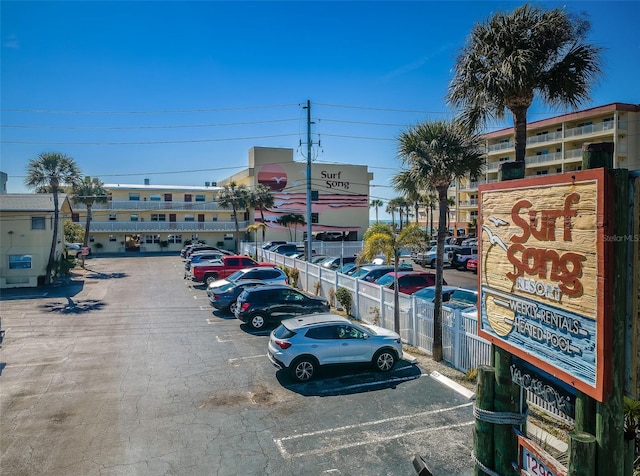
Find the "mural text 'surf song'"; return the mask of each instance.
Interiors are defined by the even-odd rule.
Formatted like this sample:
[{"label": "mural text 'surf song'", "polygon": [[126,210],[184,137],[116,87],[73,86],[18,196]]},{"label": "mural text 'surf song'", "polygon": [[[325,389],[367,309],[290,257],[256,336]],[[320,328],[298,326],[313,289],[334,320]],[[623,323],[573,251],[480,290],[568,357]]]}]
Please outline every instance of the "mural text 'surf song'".
[{"label": "mural text 'surf song'", "polygon": [[604,169],[488,184],[480,187],[480,305],[479,334],[498,346],[540,368],[569,385],[601,401],[610,383],[610,374],[604,354],[610,335],[604,312],[610,307],[610,274],[605,268],[610,265],[610,244],[606,239],[612,224],[606,221],[611,215],[611,179]]}]

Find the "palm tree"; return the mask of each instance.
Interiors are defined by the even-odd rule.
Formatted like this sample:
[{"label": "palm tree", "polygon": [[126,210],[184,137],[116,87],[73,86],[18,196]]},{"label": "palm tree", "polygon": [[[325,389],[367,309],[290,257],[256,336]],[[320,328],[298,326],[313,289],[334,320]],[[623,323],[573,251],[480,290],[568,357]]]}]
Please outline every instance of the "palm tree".
[{"label": "palm tree", "polygon": [[448,222],[448,230],[452,229],[451,228],[451,208],[455,206],[456,204],[456,199],[453,197],[448,197],[447,202]]},{"label": "palm tree", "polygon": [[[259,209],[262,223],[265,223],[264,214],[264,210],[273,206],[275,201],[274,195],[270,188],[263,184],[258,184],[254,190],[250,193],[250,205]],[[266,224],[262,229],[262,241],[265,242],[265,236]]]},{"label": "palm tree", "polygon": [[257,222],[247,227],[247,232],[250,232],[248,233],[254,232],[255,246],[255,260],[262,259],[262,258],[258,256],[258,229],[262,229],[263,233],[263,244],[264,242],[264,229],[266,228],[266,224],[262,222]]},{"label": "palm tree", "polygon": [[536,95],[546,104],[556,107],[562,106],[574,109],[589,98],[589,91],[601,74],[601,48],[585,42],[590,25],[586,19],[571,15],[561,8],[546,11],[526,3],[509,14],[497,13],[490,19],[473,27],[467,43],[459,54],[454,69],[454,76],[447,91],[450,104],[463,109],[462,119],[473,130],[485,125],[490,120],[503,119],[507,108],[512,113],[514,125],[516,161],[524,164],[526,144],[527,111]]},{"label": "palm tree", "polygon": [[[405,195],[407,204],[414,206],[415,214],[416,226],[418,223],[418,213],[421,201],[423,197],[418,186],[411,178],[407,171],[401,171],[391,177],[392,184],[395,190]],[[409,224],[408,213],[407,214],[407,225]]]},{"label": "palm tree", "polygon": [[370,207],[374,207],[375,209],[376,218],[376,222],[378,222],[378,209],[384,205],[384,203],[379,199],[372,199],[370,203]]},{"label": "palm tree", "polygon": [[45,284],[50,284],[51,280],[51,275],[56,258],[55,253],[58,236],[59,210],[59,199],[58,194],[60,187],[75,185],[80,179],[80,172],[78,166],[72,158],[63,154],[54,152],[41,153],[38,157],[29,161],[27,168],[27,175],[25,179],[25,185],[32,189],[42,189],[42,187],[48,187],[53,196],[54,204],[54,217],[52,241],[47,264],[45,280]]},{"label": "palm tree", "polygon": [[436,291],[434,303],[434,329],[433,360],[442,361],[442,319],[441,321],[443,262],[447,207],[447,192],[450,185],[454,180],[467,175],[477,177],[482,171],[484,159],[479,136],[471,133],[461,124],[457,122],[433,121],[417,125],[402,133],[399,138],[398,153],[402,161],[415,181],[425,189],[435,189],[438,195],[439,215],[438,224],[436,270]]},{"label": "palm tree", "polygon": [[399,295],[397,277],[398,267],[399,263],[400,251],[405,248],[413,248],[417,249],[425,243],[425,232],[415,225],[407,227],[397,235],[392,227],[386,224],[376,223],[367,229],[363,237],[363,247],[358,260],[360,262],[369,262],[376,256],[380,254],[385,255],[386,261],[393,263],[395,275],[394,292],[394,331],[400,333],[400,316]]},{"label": "palm tree", "polygon": [[[290,239],[292,241],[297,241],[297,225],[306,225],[306,222],[304,216],[299,214],[287,214],[279,217],[278,222],[280,225],[285,226],[289,229]],[[294,225],[294,233],[296,233],[295,238],[296,239],[292,239],[291,229],[291,225]]]},{"label": "palm tree", "polygon": [[85,228],[83,243],[83,246],[88,246],[90,231],[90,225],[92,218],[92,207],[94,203],[107,203],[107,192],[104,188],[104,184],[100,179],[96,178],[91,179],[89,176],[85,176],[84,181],[80,182],[74,186],[72,199],[76,203],[81,203],[85,205],[87,210],[87,214]]},{"label": "palm tree", "polygon": [[232,208],[234,217],[236,234],[235,240],[236,242],[236,252],[238,251],[239,237],[239,231],[238,210],[245,210],[249,202],[249,191],[245,185],[238,186],[235,182],[231,182],[229,185],[225,185],[219,193],[218,192],[217,200],[220,206],[227,209]]},{"label": "palm tree", "polygon": [[429,236],[433,239],[433,229],[434,223],[433,225],[434,219],[433,221],[434,208],[437,201],[437,197],[434,194],[430,193],[425,197],[425,207],[428,208],[430,217]]},{"label": "palm tree", "polygon": [[397,209],[397,199],[393,199],[389,200],[385,211],[391,214],[392,219],[392,223],[391,224],[393,230],[395,231],[395,212]]}]

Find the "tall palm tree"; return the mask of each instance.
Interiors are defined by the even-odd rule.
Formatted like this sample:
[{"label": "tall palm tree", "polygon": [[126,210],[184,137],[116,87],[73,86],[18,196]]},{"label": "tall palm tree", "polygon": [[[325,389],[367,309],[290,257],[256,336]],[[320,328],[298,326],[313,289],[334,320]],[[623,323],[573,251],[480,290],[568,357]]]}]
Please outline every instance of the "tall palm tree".
[{"label": "tall palm tree", "polygon": [[375,207],[376,221],[377,223],[379,221],[378,216],[378,209],[384,205],[383,201],[379,199],[372,199],[370,203],[370,207]]},{"label": "tall palm tree", "polygon": [[[254,190],[250,193],[250,205],[259,209],[262,223],[265,223],[264,214],[264,210],[268,208],[273,207],[275,200],[273,193],[270,188],[263,184],[258,184]],[[265,242],[265,236],[266,224],[262,229],[262,241]]]},{"label": "tall palm tree", "polygon": [[395,232],[396,227],[395,224],[395,212],[397,209],[397,199],[393,199],[389,200],[385,211],[391,214],[391,219],[392,217],[391,224],[392,228]]},{"label": "tall palm tree", "polygon": [[428,193],[424,201],[425,202],[425,206],[429,211],[430,222],[429,229],[429,235],[433,240],[433,230],[434,222],[433,218],[435,205],[437,202],[437,196],[432,193]]},{"label": "tall palm tree", "polygon": [[107,203],[107,192],[104,187],[103,183],[100,179],[96,178],[91,179],[89,176],[85,176],[84,180],[75,185],[73,189],[73,194],[72,198],[75,203],[81,203],[85,205],[87,210],[87,215],[85,225],[85,229],[83,242],[83,246],[88,246],[90,231],[90,225],[92,218],[92,207],[94,203]]},{"label": "tall palm tree", "polygon": [[238,210],[245,210],[249,202],[249,189],[244,185],[240,185],[238,186],[236,182],[232,182],[228,185],[225,185],[219,193],[218,192],[217,200],[220,206],[227,209],[232,208],[235,224],[235,230],[236,252],[238,251],[240,230],[239,226],[238,215]]},{"label": "tall palm tree", "polygon": [[591,25],[586,19],[569,14],[563,9],[544,10],[526,3],[509,14],[499,12],[483,23],[476,24],[456,61],[453,78],[448,89],[448,99],[451,104],[462,109],[462,120],[473,129],[486,125],[489,120],[503,119],[507,109],[512,113],[514,125],[516,161],[524,163],[526,145],[527,111],[536,95],[547,105],[555,107],[563,106],[575,109],[589,98],[589,91],[601,74],[601,48],[587,43],[586,37]]},{"label": "tall palm tree", "polygon": [[370,262],[373,258],[379,254],[385,255],[386,261],[393,263],[395,275],[394,290],[394,331],[400,333],[400,315],[399,296],[397,276],[400,254],[401,250],[407,248],[419,249],[425,242],[425,232],[415,225],[407,227],[397,235],[392,227],[386,224],[376,223],[367,229],[363,237],[363,247],[359,257],[359,262]]},{"label": "tall palm tree", "polygon": [[80,171],[73,158],[63,154],[55,152],[49,152],[41,154],[37,157],[29,161],[27,168],[27,175],[25,179],[25,184],[28,188],[35,189],[42,189],[42,187],[48,187],[53,196],[54,204],[54,217],[52,241],[47,264],[45,280],[45,284],[51,284],[51,276],[56,257],[55,253],[58,236],[59,210],[59,199],[58,194],[61,187],[75,185],[80,179]]},{"label": "tall palm tree", "polygon": [[[306,222],[304,216],[299,214],[288,214],[280,217],[279,216],[278,223],[286,227],[289,229],[290,239],[292,241],[297,241],[297,225],[306,225]],[[295,239],[292,238],[291,229],[291,225],[294,225],[294,230],[295,236],[294,234]]]},{"label": "tall palm tree", "polygon": [[[407,171],[401,171],[391,177],[391,182],[395,190],[401,193],[403,193],[409,206],[413,206],[415,214],[416,226],[418,223],[418,212],[423,197],[419,188],[415,182],[411,178]],[[409,222],[407,218],[407,226]],[[407,217],[408,219],[408,212]]]},{"label": "tall palm tree", "polygon": [[433,360],[442,361],[442,322],[441,318],[443,263],[447,208],[447,191],[453,181],[468,174],[472,177],[477,177],[483,170],[484,158],[479,135],[470,133],[468,129],[458,122],[435,121],[419,124],[400,134],[398,146],[398,155],[415,181],[425,189],[435,189],[438,195],[439,214],[438,225],[436,267],[436,291],[434,303],[434,329]]},{"label": "tall palm tree", "polygon": [[455,207],[456,203],[456,199],[453,197],[448,197],[447,202],[447,206],[448,226],[448,230],[452,229],[451,228],[451,216],[452,208]]}]

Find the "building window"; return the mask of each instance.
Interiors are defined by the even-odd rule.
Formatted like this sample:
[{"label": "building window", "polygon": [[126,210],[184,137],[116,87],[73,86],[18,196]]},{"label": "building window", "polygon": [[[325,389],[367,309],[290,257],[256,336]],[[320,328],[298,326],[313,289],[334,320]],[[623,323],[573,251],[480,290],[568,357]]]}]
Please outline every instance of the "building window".
[{"label": "building window", "polygon": [[195,216],[193,215],[185,215],[184,220],[186,222],[194,222],[195,220]]},{"label": "building window", "polygon": [[548,170],[540,170],[536,172],[536,175],[546,175],[548,174]]},{"label": "building window", "polygon": [[197,242],[199,239],[199,235],[197,234],[192,234],[191,237],[191,241],[193,242]]},{"label": "building window", "polygon": [[32,269],[32,255],[9,255],[9,269]]},{"label": "building window", "polygon": [[182,235],[180,234],[178,235],[168,235],[168,240],[166,240],[170,243],[175,243],[177,244],[182,243]]},{"label": "building window", "polygon": [[45,217],[31,217],[31,229],[34,230],[45,230],[46,226]]},{"label": "building window", "polygon": [[166,214],[151,214],[151,221],[162,221],[162,222],[166,221]]},{"label": "building window", "polygon": [[164,201],[167,202],[171,202],[172,200],[172,194],[170,193],[165,193],[164,196]]},{"label": "building window", "polygon": [[195,201],[198,202],[205,202],[205,195],[203,194],[196,194],[195,197]]},{"label": "building window", "polygon": [[95,241],[95,237],[92,235],[89,236],[89,241],[90,243],[94,243]]},{"label": "building window", "polygon": [[129,196],[129,200],[132,201],[140,201],[140,193],[131,193],[130,191]]},{"label": "building window", "polygon": [[133,222],[137,222],[138,220],[138,214],[131,214],[130,217],[130,221]]},{"label": "building window", "polygon": [[151,202],[152,201],[161,201],[161,197],[162,198],[160,194],[151,194],[149,198]]},{"label": "building window", "polygon": [[212,221],[215,222],[219,221],[218,220],[218,218],[217,214],[214,214],[212,217]]},{"label": "building window", "polygon": [[312,213],[311,216],[311,220],[312,224],[317,224],[319,221],[319,214],[317,213]]},{"label": "building window", "polygon": [[80,218],[79,213],[72,212],[72,219],[71,217],[72,222],[77,223],[79,222]]},{"label": "building window", "polygon": [[160,235],[156,234],[154,235],[145,235],[145,243],[149,244],[156,243],[154,244],[159,244],[160,242]]},{"label": "building window", "polygon": [[117,219],[117,214],[113,213],[109,213],[108,218],[109,221],[116,221]]},{"label": "building window", "polygon": [[114,235],[109,235],[109,242],[116,242],[117,240],[116,236]]}]

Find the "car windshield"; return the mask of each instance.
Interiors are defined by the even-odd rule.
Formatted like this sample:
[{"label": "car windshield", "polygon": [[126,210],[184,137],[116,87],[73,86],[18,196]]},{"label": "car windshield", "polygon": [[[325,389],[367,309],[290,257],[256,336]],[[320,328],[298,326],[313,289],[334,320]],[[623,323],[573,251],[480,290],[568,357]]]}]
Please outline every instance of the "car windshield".
[{"label": "car windshield", "polygon": [[216,291],[221,292],[225,292],[231,289],[235,285],[231,282],[229,283],[224,284],[221,286],[216,288]]},{"label": "car windshield", "polygon": [[431,299],[435,296],[435,289],[429,288],[425,288],[415,293],[416,297],[419,297],[426,300]]},{"label": "car windshield", "polygon": [[382,286],[385,286],[390,284],[394,282],[395,278],[393,274],[386,274],[377,280],[376,283]]},{"label": "car windshield", "polygon": [[245,273],[244,273],[241,271],[236,271],[227,277],[226,280],[232,282],[239,279],[239,278],[243,277]]},{"label": "car windshield", "polygon": [[473,291],[461,289],[456,289],[452,294],[450,300],[464,303],[472,305],[477,305],[477,294]]}]

